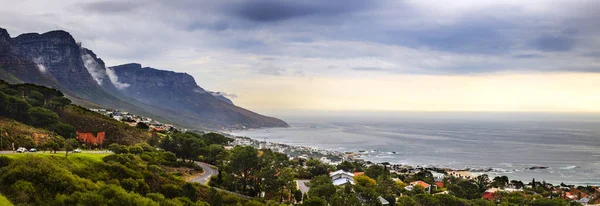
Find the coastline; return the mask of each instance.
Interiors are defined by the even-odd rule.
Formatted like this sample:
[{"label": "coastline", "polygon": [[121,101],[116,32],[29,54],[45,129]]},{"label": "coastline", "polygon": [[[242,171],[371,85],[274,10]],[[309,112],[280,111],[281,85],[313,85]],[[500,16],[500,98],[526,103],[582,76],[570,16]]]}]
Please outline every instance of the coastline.
[{"label": "coastline", "polygon": [[[534,165],[519,169],[508,169],[489,167],[467,167],[457,168],[433,165],[416,164],[394,163],[383,161],[364,159],[371,152],[381,152],[376,150],[372,151],[341,151],[329,149],[320,149],[315,147],[300,145],[295,145],[257,139],[245,136],[232,135],[233,131],[221,132],[236,141],[231,146],[241,145],[250,146],[261,149],[266,148],[286,154],[291,158],[302,158],[306,159],[311,158],[317,159],[326,164],[337,165],[343,161],[360,162],[367,166],[374,165],[383,165],[390,169],[390,171],[399,174],[409,174],[421,171],[428,171],[433,173],[434,177],[441,174],[452,174],[463,177],[467,176],[471,179],[483,174],[487,174],[492,178],[498,176],[504,176],[524,170],[539,171],[550,169],[552,167],[540,165]],[[600,186],[600,183],[586,183],[582,184],[570,184],[576,187],[579,186]],[[557,182],[549,182],[548,183],[558,185],[569,181]],[[524,182],[532,181],[529,179],[515,179]],[[577,166],[568,166],[572,169]]]}]

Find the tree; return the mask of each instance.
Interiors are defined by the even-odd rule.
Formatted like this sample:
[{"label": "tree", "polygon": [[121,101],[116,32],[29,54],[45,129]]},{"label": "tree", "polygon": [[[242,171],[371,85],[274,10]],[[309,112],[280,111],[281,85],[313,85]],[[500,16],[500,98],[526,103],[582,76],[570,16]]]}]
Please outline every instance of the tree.
[{"label": "tree", "polygon": [[331,178],[329,176],[325,175],[321,175],[313,178],[309,183],[310,187],[308,194],[311,199],[317,197],[319,197],[328,200],[336,191],[336,189],[332,182]]},{"label": "tree", "polygon": [[27,112],[30,120],[30,124],[33,126],[37,127],[41,127],[45,128],[50,126],[55,125],[59,122],[59,118],[57,114],[50,110],[44,108],[38,107],[33,107],[27,110]]},{"label": "tree", "polygon": [[304,200],[303,206],[327,206],[327,201],[324,199],[320,197],[311,197],[309,198]]},{"label": "tree", "polygon": [[256,175],[256,171],[255,169],[258,164],[259,160],[257,155],[258,151],[254,148],[250,146],[237,146],[231,150],[231,158],[228,166],[231,168],[231,172],[237,177],[241,180],[241,184],[236,184],[235,186],[236,188],[241,187],[241,190],[244,195],[249,184],[250,177]]},{"label": "tree", "polygon": [[44,98],[43,94],[40,93],[40,92],[33,90],[34,91],[30,91],[30,92],[26,99],[28,103],[32,105],[33,106],[40,107],[44,106],[45,99]]},{"label": "tree", "polygon": [[222,145],[215,144],[211,144],[206,148],[206,152],[202,152],[205,154],[205,161],[210,164],[215,165],[220,165],[216,162],[222,159],[221,158],[226,151]]},{"label": "tree", "polygon": [[389,175],[382,175],[377,179],[377,183],[376,190],[381,196],[386,197],[393,197],[393,196],[397,190],[399,190],[398,186],[395,181],[392,180]]},{"label": "tree", "polygon": [[451,194],[457,197],[461,198],[470,199],[474,199],[481,198],[481,193],[479,192],[479,188],[477,185],[470,182],[466,180],[461,180],[456,184],[451,184],[448,188]]},{"label": "tree", "polygon": [[341,162],[343,163],[338,164],[336,169],[338,170],[342,170],[350,172],[353,172],[354,171],[354,167],[351,162],[345,161]]},{"label": "tree", "polygon": [[167,137],[161,142],[160,147],[166,151],[170,151],[174,153],[185,161],[185,160],[198,158],[205,146],[206,146],[203,140],[196,136],[197,134],[187,132],[189,133],[176,133],[171,135]]},{"label": "tree", "polygon": [[72,136],[76,134],[76,131],[74,127],[68,124],[62,123],[58,123],[55,128],[55,131],[58,135],[69,138],[74,137]]},{"label": "tree", "polygon": [[362,204],[355,193],[353,192],[351,184],[345,184],[343,189],[335,191],[337,192],[331,197],[330,204],[332,206],[358,206],[362,205]]},{"label": "tree", "polygon": [[303,194],[302,193],[300,190],[296,189],[295,191],[294,189],[294,198],[297,203],[302,201]]},{"label": "tree", "polygon": [[288,190],[290,193],[296,189],[296,184],[294,180],[296,175],[292,168],[288,167],[284,167],[286,168],[281,169],[279,173],[278,180],[277,180],[281,188],[280,189],[280,203],[283,200],[284,188]]},{"label": "tree", "polygon": [[388,175],[389,173],[384,166],[378,165],[373,165],[371,166],[365,170],[365,175],[371,178],[376,179],[381,175]]},{"label": "tree", "polygon": [[406,206],[417,206],[417,203],[411,198],[407,196],[401,196],[403,197],[399,197],[397,201],[397,205]]},{"label": "tree", "polygon": [[475,182],[478,188],[479,188],[479,192],[481,193],[485,192],[488,188],[489,176],[487,174],[484,174],[480,175],[475,178]]},{"label": "tree", "polygon": [[42,147],[45,149],[49,149],[53,151],[54,153],[62,148],[64,143],[64,139],[63,138],[59,136],[54,136],[56,137],[51,137],[42,144]]},{"label": "tree", "polygon": [[142,122],[138,122],[136,125],[136,128],[144,130],[148,130],[149,128],[149,127],[146,123]]},{"label": "tree", "polygon": [[216,133],[209,133],[202,135],[202,139],[207,143],[205,144],[213,144],[226,145],[230,143],[228,142],[234,141],[230,138],[228,138],[223,135]]},{"label": "tree", "polygon": [[66,154],[66,158],[68,156],[70,151],[72,151],[77,147],[78,143],[79,142],[75,139],[65,139],[64,144]]},{"label": "tree", "polygon": [[308,168],[309,173],[311,178],[316,176],[329,174],[328,173],[329,171],[329,167],[318,160],[314,159],[310,158],[312,159],[307,160],[306,163],[305,163]]},{"label": "tree", "polygon": [[494,177],[492,184],[494,187],[503,188],[509,183],[508,178],[507,176],[498,176]]},{"label": "tree", "polygon": [[364,187],[373,188],[375,187],[377,183],[375,179],[370,178],[369,176],[363,175],[357,175],[359,176],[355,176],[354,179],[355,183],[359,185]]},{"label": "tree", "polygon": [[511,180],[510,182],[516,189],[520,189],[524,187],[524,183],[521,181],[515,180]]}]

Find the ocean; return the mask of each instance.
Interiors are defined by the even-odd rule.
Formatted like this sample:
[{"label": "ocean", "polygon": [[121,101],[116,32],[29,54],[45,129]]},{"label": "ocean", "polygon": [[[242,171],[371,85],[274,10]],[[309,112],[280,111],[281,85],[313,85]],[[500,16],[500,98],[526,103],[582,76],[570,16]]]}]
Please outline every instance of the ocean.
[{"label": "ocean", "polygon": [[[529,182],[534,178],[538,181],[544,181],[555,184],[600,185],[600,115],[572,114],[512,113],[374,113],[346,114],[334,113],[330,114],[287,116],[282,118],[290,124],[291,128],[276,128],[234,131],[233,135],[293,145],[298,145],[340,151],[366,151],[363,159],[375,162],[389,162],[395,164],[406,164],[416,166],[433,166],[460,169],[470,168],[477,169],[493,168],[489,176],[505,175],[510,178]],[[549,168],[532,170],[526,169],[535,165]]]}]

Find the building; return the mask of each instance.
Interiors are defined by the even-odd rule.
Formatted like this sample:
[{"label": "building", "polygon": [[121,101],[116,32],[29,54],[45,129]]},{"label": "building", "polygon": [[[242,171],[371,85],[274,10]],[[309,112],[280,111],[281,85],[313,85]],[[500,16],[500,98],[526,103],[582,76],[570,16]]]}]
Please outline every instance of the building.
[{"label": "building", "polygon": [[337,186],[342,185],[347,183],[354,184],[354,174],[352,173],[346,172],[343,170],[340,170],[330,173],[330,176],[334,185]]},{"label": "building", "polygon": [[418,185],[423,187],[427,193],[431,193],[432,192],[432,188],[434,187],[438,188],[437,187],[436,185],[431,185],[425,182],[419,180],[419,181],[412,182],[407,186],[405,188],[406,190],[411,191],[415,188],[414,187]]},{"label": "building", "polygon": [[379,196],[378,199],[379,200],[381,204],[385,206],[385,205],[389,205],[390,204],[389,201],[388,201],[381,196]]}]

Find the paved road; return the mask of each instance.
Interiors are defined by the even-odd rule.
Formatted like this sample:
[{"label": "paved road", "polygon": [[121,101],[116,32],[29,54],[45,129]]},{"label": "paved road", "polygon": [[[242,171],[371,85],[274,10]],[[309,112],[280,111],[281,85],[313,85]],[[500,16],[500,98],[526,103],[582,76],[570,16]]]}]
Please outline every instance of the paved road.
[{"label": "paved road", "polygon": [[310,188],[306,186],[306,183],[310,182],[310,180],[296,180],[298,190],[299,189],[304,195],[304,193],[308,193],[309,189]]},{"label": "paved road", "polygon": [[218,175],[218,170],[211,167],[211,165],[205,163],[199,162],[194,162],[197,164],[203,169],[204,173],[201,175],[191,180],[191,182],[197,182],[203,184],[207,184],[211,177],[215,175]]}]

